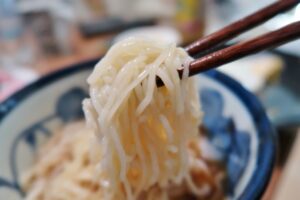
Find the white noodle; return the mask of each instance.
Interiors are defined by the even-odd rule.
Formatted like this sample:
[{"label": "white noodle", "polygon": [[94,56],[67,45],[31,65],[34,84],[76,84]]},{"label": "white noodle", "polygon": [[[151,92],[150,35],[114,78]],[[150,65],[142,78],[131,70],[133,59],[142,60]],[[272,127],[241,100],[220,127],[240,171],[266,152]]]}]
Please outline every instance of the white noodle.
[{"label": "white noodle", "polygon": [[[92,130],[85,128],[74,127],[55,137],[51,140],[52,149],[45,148],[41,158],[27,176],[25,183],[25,189],[30,191],[26,200],[71,199],[83,199],[96,200],[100,199],[115,200],[165,200],[169,199],[169,187],[188,185],[188,190],[197,195],[202,196],[208,194],[210,187],[204,184],[200,189],[191,177],[191,164],[201,171],[207,170],[201,162],[190,161],[188,144],[198,136],[198,127],[201,121],[200,105],[195,78],[188,78],[188,62],[192,60],[183,49],[177,48],[174,44],[168,45],[144,39],[131,38],[113,46],[106,55],[96,66],[88,81],[90,88],[90,98],[82,101],[87,123]],[[166,86],[158,88],[155,81],[158,76]],[[98,141],[89,142],[89,138],[95,132]],[[184,67],[182,80],[180,80],[177,70]]]},{"label": "white noodle", "polygon": [[[175,47],[175,45],[162,45],[155,42],[139,39],[130,39],[114,46],[97,66],[93,73],[88,80],[91,89],[101,90],[104,86],[108,86],[111,92],[106,102],[100,102],[92,98],[101,98],[101,93],[91,96],[92,104],[97,104],[102,103],[102,105],[94,105],[97,111],[100,130],[96,130],[99,134],[114,140],[115,145],[106,147],[102,144],[103,148],[116,148],[118,156],[113,159],[119,160],[120,165],[115,169],[120,169],[120,181],[126,179],[125,174],[130,173],[130,162],[128,163],[124,157],[128,156],[125,148],[121,151],[119,146],[128,146],[128,139],[116,139],[122,135],[122,124],[127,122],[118,118],[124,111],[123,107],[127,105],[125,102],[129,101],[135,103],[131,109],[136,110],[136,116],[132,116],[128,115],[128,120],[135,124],[136,128],[130,131],[126,130],[126,137],[133,137],[136,145],[135,155],[130,155],[139,158],[138,160],[143,169],[139,178],[141,185],[157,184],[161,186],[166,187],[172,179],[180,183],[189,171],[187,159],[186,147],[188,140],[192,138],[197,134],[200,117],[198,99],[196,95],[186,95],[192,93],[198,92],[193,87],[190,89],[185,85],[189,82],[193,82],[193,79],[181,81],[180,80],[176,70],[184,66],[183,79],[187,79],[188,73],[187,60],[191,60],[183,50]],[[106,65],[115,69],[110,83],[102,83],[100,79],[107,76]],[[166,91],[161,91],[156,88],[156,77],[159,76],[166,85]],[[193,101],[194,109],[193,113],[189,115],[190,109],[185,108],[186,100]],[[172,156],[175,158],[169,157],[168,146],[173,146],[180,151]],[[132,181],[128,180],[132,191],[140,191],[144,188],[135,188]],[[128,184],[123,182],[127,194],[127,198],[131,200]],[[147,137],[140,134],[152,134],[151,136],[155,142],[145,141]],[[180,133],[188,126],[193,128],[189,128],[189,134],[184,134]],[[151,171],[144,169],[147,163],[153,166]],[[170,108],[166,108],[164,102],[168,102]],[[181,119],[180,125],[176,122],[176,118]],[[136,120],[141,116],[145,120]],[[179,167],[171,167],[172,163]],[[168,120],[175,121],[172,125]],[[154,112],[155,107],[160,110]],[[106,166],[111,169],[115,166]],[[120,188],[116,193],[122,192]],[[114,127],[112,132],[109,127]],[[175,169],[174,173],[169,169]],[[194,110],[198,110],[197,115]],[[87,110],[87,115],[91,112]],[[144,133],[139,132],[144,129]],[[167,91],[168,96],[164,95]],[[101,112],[98,108],[102,108]],[[175,142],[172,138],[176,138]],[[193,89],[193,91],[186,92]],[[192,125],[190,121],[194,122]],[[108,134],[112,136],[105,136]]]}]

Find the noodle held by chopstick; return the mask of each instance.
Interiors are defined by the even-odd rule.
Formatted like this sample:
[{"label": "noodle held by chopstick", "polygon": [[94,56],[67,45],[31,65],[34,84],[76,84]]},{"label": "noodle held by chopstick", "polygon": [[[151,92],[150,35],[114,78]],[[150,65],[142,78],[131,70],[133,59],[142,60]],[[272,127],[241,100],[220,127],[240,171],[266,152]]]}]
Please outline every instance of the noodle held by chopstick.
[{"label": "noodle held by chopstick", "polygon": [[[200,107],[195,78],[187,79],[188,71],[187,63],[192,60],[184,50],[172,44],[168,45],[158,43],[150,40],[131,38],[113,46],[106,55],[96,66],[93,72],[88,79],[90,87],[90,99],[86,99],[83,104],[88,124],[93,127],[98,137],[100,146],[104,156],[100,162],[100,171],[104,174],[109,184],[106,188],[107,199],[125,199],[132,200],[136,199],[144,192],[155,186],[166,188],[171,184],[179,184],[186,181],[195,194],[203,194],[202,189],[195,186],[190,176],[187,144],[197,136],[201,117]],[[165,87],[159,88],[155,85],[157,76],[164,82]],[[184,67],[184,76],[181,81],[176,69]]]},{"label": "noodle held by chopstick", "polygon": [[[35,163],[22,177],[22,187],[26,193],[25,200],[151,200],[174,200],[185,199],[186,195],[213,200],[222,198],[223,194],[220,185],[224,172],[215,164],[208,164],[202,154],[201,145],[205,140],[198,133],[198,127],[202,116],[195,77],[188,78],[188,71],[187,64],[191,59],[184,50],[172,44],[168,45],[142,39],[129,39],[113,46],[107,54],[96,66],[93,72],[88,79],[90,87],[90,98],[84,100],[83,106],[88,127],[79,122],[68,125],[53,135],[48,142],[40,147],[37,154]],[[165,87],[157,88],[156,83],[156,76],[164,82]],[[177,69],[184,67],[183,80],[178,77]]]}]

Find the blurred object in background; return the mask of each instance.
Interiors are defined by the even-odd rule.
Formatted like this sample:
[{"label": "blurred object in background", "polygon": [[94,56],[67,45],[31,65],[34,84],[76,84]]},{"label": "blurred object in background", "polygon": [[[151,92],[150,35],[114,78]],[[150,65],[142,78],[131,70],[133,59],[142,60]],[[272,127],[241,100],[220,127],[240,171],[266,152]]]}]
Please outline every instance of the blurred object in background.
[{"label": "blurred object in background", "polygon": [[180,0],[150,0],[152,1],[146,0],[103,0],[106,9],[107,15],[113,17],[118,17],[127,20],[146,19],[153,18],[164,19],[162,18],[168,19],[169,17],[169,19],[175,16],[177,7],[177,2]]},{"label": "blurred object in background", "polygon": [[92,37],[97,36],[111,35],[116,34],[122,31],[126,31],[128,29],[132,29],[137,27],[150,26],[157,24],[155,19],[149,19],[129,21],[124,20],[120,18],[108,18],[100,19],[89,22],[81,23],[79,27],[81,32],[84,37],[88,38]]},{"label": "blurred object in background", "polygon": [[40,56],[52,56],[59,55],[61,52],[59,46],[59,41],[56,39],[54,29],[54,24],[50,14],[46,11],[35,11],[33,12],[29,12],[24,14],[26,25],[33,33],[36,40],[37,47],[40,54]]},{"label": "blurred object in background", "polygon": [[[1,0],[1,5],[6,11],[1,13],[1,20],[6,22],[1,24],[1,31],[11,29],[14,34],[8,37],[7,34],[3,34],[1,41],[6,47],[0,56],[8,55],[6,57],[14,61],[19,60],[26,61],[26,65],[42,74],[45,74],[63,67],[93,58],[98,57],[105,53],[114,37],[122,31],[139,27],[144,27],[152,29],[153,25],[166,28],[154,30],[158,35],[163,35],[173,41],[181,45],[198,38],[202,35],[204,27],[203,23],[204,19],[202,0],[154,0],[150,1],[146,0],[50,0]],[[171,34],[166,29],[173,29]],[[10,20],[12,25],[7,25]]]},{"label": "blurred object in background", "polygon": [[10,54],[16,56],[18,52],[17,53],[20,40],[23,34],[23,26],[21,20],[21,18],[18,13],[17,10],[14,0],[1,0],[0,3],[0,37],[1,47],[0,51],[2,56],[6,56]]},{"label": "blurred object in background", "polygon": [[74,18],[75,17],[77,23],[81,23],[90,22],[105,17],[106,13],[105,6],[104,8],[103,0],[73,0],[69,2],[73,5],[72,6],[75,14]]},{"label": "blurred object in background", "polygon": [[280,57],[276,55],[268,53],[261,53],[256,55],[250,56],[239,60],[225,65],[219,68],[219,70],[227,74],[237,80],[245,87],[249,90],[255,93],[259,92],[263,89],[269,84],[275,82],[278,80],[282,71],[284,63]]},{"label": "blurred object in background", "polygon": [[[203,35],[204,25],[204,6],[202,0],[154,0],[150,1],[146,0],[104,0],[104,3],[107,17],[111,19],[110,25],[103,23],[103,26],[109,27],[114,25],[123,27],[122,30],[129,28],[133,28],[141,26],[150,25],[154,25],[154,22],[168,26],[172,26],[177,29],[181,32],[183,40],[181,42],[186,43],[193,41]],[[123,25],[127,23],[129,25]]]},{"label": "blurred object in background", "polygon": [[[80,29],[84,36],[88,37],[95,36],[103,34],[115,34],[125,30],[141,26],[149,25],[150,26],[155,24],[156,20],[162,17],[161,13],[162,14],[168,13],[169,7],[164,5],[162,0],[147,1],[139,0],[141,1],[131,0],[102,0],[98,10],[98,12],[103,14],[99,15],[88,16],[89,20],[85,19],[83,20],[81,19],[79,23],[80,25]],[[87,8],[91,6],[88,6],[94,3],[86,1],[84,7]],[[79,6],[79,1],[77,3]],[[83,4],[83,1],[80,2]]]},{"label": "blurred object in background", "polygon": [[160,25],[162,26],[151,26],[136,28],[125,31],[121,33],[114,38],[113,43],[115,43],[123,40],[130,37],[140,37],[152,39],[154,38],[164,43],[171,44],[169,43],[174,43],[178,45],[182,44],[182,37],[179,31],[176,29],[172,27],[168,26],[164,26]]},{"label": "blurred object in background", "polygon": [[19,14],[15,0],[0,0],[0,47],[1,45],[0,52],[0,66],[3,65],[9,66],[10,65],[21,65],[26,64],[32,60],[32,50],[26,41],[26,35],[20,14]]},{"label": "blurred object in background", "polygon": [[182,34],[184,43],[190,43],[195,40],[203,36],[204,30],[205,15],[204,2],[201,0],[177,0],[177,10],[175,18],[176,20],[176,26]]},{"label": "blurred object in background", "polygon": [[292,126],[300,126],[300,101],[299,96],[297,96],[291,91],[283,86],[279,84],[278,84],[267,87],[262,95],[261,93],[261,97],[266,106],[268,113],[268,114],[273,122],[277,127]]},{"label": "blurred object in background", "polygon": [[101,2],[101,0],[97,1],[87,0],[89,1],[77,0],[72,1],[66,0],[18,0],[18,9],[25,25],[25,30],[29,37],[25,40],[31,44],[35,58],[32,63],[31,68],[41,74],[45,74],[82,61],[98,57],[106,51],[108,45],[107,38],[103,37],[89,40],[83,38],[78,27],[81,22],[86,20],[88,21],[103,15],[101,10],[101,6],[96,6],[96,2]]},{"label": "blurred object in background", "polygon": [[2,67],[4,66],[0,67],[0,103],[15,92],[22,88],[26,85],[32,82],[38,78],[38,75],[33,71],[27,68],[9,66],[11,67]]},{"label": "blurred object in background", "polygon": [[34,44],[35,44],[40,57],[46,57],[60,55],[60,54],[65,55],[71,54],[73,50],[72,43],[72,32],[74,24],[75,18],[75,14],[73,11],[72,5],[66,1],[60,0],[53,0],[49,1],[45,0],[20,0],[18,4],[19,9],[24,19],[26,25],[27,31],[31,31],[35,39]]},{"label": "blurred object in background", "polygon": [[0,0],[0,102],[16,91],[37,78],[37,74],[31,70],[26,67],[31,65],[34,58],[33,51],[31,47],[27,41],[27,35],[22,22],[22,18],[18,11],[16,2],[13,0]]},{"label": "blurred object in background", "polygon": [[300,127],[300,86],[299,82],[300,72],[300,59],[299,57],[279,52],[275,52],[283,59],[285,66],[280,76],[279,80],[276,84],[270,85],[263,90],[259,95],[266,108],[268,112],[269,116],[276,127],[280,128],[285,127]]}]

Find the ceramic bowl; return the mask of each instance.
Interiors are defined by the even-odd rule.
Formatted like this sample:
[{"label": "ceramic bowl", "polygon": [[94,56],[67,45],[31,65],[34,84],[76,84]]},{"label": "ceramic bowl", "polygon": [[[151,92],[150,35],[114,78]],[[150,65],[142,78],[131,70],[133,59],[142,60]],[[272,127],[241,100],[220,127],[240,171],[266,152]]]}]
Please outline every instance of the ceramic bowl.
[{"label": "ceramic bowl", "polygon": [[[208,132],[208,139],[218,152],[227,169],[228,177],[227,194],[231,199],[252,200],[260,198],[264,191],[269,181],[275,161],[276,149],[276,138],[272,127],[261,105],[254,95],[245,90],[240,84],[223,74],[215,70],[199,75],[199,91],[204,112],[204,125]],[[82,99],[88,95],[88,88],[86,80],[97,60],[92,60],[63,70],[47,76],[37,81],[10,97],[0,105],[0,199],[21,200],[24,194],[20,187],[20,173],[32,164],[35,151],[57,128],[73,121],[83,118],[81,103]]]}]

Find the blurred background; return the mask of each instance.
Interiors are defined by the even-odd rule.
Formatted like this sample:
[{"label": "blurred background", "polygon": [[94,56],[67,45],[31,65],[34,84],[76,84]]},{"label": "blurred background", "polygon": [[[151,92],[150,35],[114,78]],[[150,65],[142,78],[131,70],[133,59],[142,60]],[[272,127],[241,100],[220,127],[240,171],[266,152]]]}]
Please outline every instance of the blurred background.
[{"label": "blurred background", "polygon": [[[77,63],[97,58],[104,54],[113,43],[129,36],[140,35],[152,37],[168,42],[175,42],[179,45],[183,46],[232,22],[274,1],[272,0],[136,0],[0,0],[0,102],[26,85],[42,76]],[[294,195],[288,190],[298,181],[296,185],[300,183],[299,179],[291,181],[291,177],[297,177],[291,166],[298,162],[299,167],[300,162],[296,155],[300,145],[297,141],[297,132],[300,126],[300,41],[296,41],[285,46],[249,57],[221,67],[220,70],[239,81],[248,89],[257,95],[263,103],[271,120],[278,132],[280,144],[279,160],[270,186],[264,199],[281,199],[283,194]],[[273,30],[300,19],[300,3],[295,9],[280,15],[259,27],[238,37],[235,41],[243,40]],[[280,192],[275,188],[281,188]]]}]

